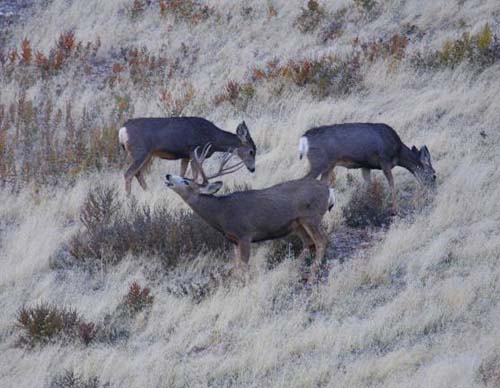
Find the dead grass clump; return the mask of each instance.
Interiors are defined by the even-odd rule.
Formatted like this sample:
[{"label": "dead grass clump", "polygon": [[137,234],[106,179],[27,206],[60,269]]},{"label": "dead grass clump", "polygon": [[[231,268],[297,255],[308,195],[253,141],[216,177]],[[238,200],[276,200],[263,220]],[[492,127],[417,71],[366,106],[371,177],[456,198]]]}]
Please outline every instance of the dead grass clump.
[{"label": "dead grass clump", "polygon": [[308,0],[306,7],[301,7],[301,12],[295,21],[295,24],[300,31],[304,33],[308,33],[316,30],[321,23],[326,20],[328,15],[324,8],[320,5],[318,1],[314,0]]},{"label": "dead grass clump", "polygon": [[54,305],[41,303],[33,307],[27,307],[23,306],[19,311],[17,317],[17,322],[23,333],[20,338],[20,345],[31,347],[38,345],[43,345],[53,341],[60,340],[66,342],[78,341],[87,345],[93,341],[96,335],[96,329],[94,324],[85,322],[75,310],[58,307]]},{"label": "dead grass clump", "polygon": [[109,384],[107,383],[102,384],[97,376],[91,376],[86,378],[82,375],[77,373],[72,370],[66,370],[53,378],[50,383],[49,387],[52,388],[102,388],[109,387]]},{"label": "dead grass clump", "polygon": [[150,293],[150,289],[147,287],[142,288],[138,283],[134,281],[129,287],[128,293],[124,296],[123,305],[126,307],[130,314],[135,314],[142,311],[146,309],[150,309],[152,305],[154,298]]},{"label": "dead grass clump", "polygon": [[323,43],[325,43],[329,40],[333,40],[339,37],[343,34],[343,30],[345,21],[345,17],[347,13],[348,9],[346,8],[341,8],[334,13],[330,19],[329,23],[321,30],[320,34],[320,38]]},{"label": "dead grass clump", "polygon": [[41,78],[45,80],[60,74],[63,69],[67,69],[70,65],[74,65],[75,74],[80,73],[82,69],[87,72],[92,68],[96,66],[92,61],[96,56],[101,44],[99,37],[95,42],[89,42],[77,41],[73,31],[66,31],[59,34],[55,41],[55,45],[46,53],[44,53],[33,46],[28,38],[24,38],[20,44],[20,51],[16,48],[9,49],[6,59],[1,60],[3,66],[7,81],[15,80],[23,89],[32,86]]},{"label": "dead grass clump", "polygon": [[166,72],[169,79],[171,74],[167,71],[171,63],[161,52],[156,55],[151,53],[146,47],[141,48],[133,47],[121,49],[122,60],[114,63],[111,67],[111,71],[105,81],[112,89],[120,84],[129,82],[143,90],[150,89],[157,86],[164,79]]},{"label": "dead grass clump", "polygon": [[481,69],[492,65],[500,59],[500,43],[496,34],[493,33],[488,23],[477,34],[472,35],[468,32],[464,32],[460,38],[455,40],[447,40],[443,45],[441,49],[428,53],[418,52],[413,55],[410,61],[417,68],[429,69],[446,68],[455,68],[463,63],[467,63]]},{"label": "dead grass clump", "polygon": [[225,86],[223,92],[214,98],[214,103],[216,106],[226,102],[230,103],[233,106],[238,108],[242,110],[246,109],[248,104],[255,95],[255,89],[253,85],[249,82],[241,84],[234,80],[229,80]]},{"label": "dead grass clump", "polygon": [[174,96],[173,93],[167,90],[161,90],[159,100],[160,106],[163,110],[167,116],[181,116],[186,110],[194,99],[195,97],[195,90],[192,85],[187,85],[184,89],[179,96]]},{"label": "dead grass clump", "polygon": [[302,249],[302,243],[299,237],[295,235],[291,235],[283,239],[273,240],[270,245],[270,248],[266,257],[267,261],[267,266],[269,270],[275,268],[286,259],[291,259],[297,257]]},{"label": "dead grass clump", "polygon": [[390,208],[387,202],[385,193],[382,184],[377,180],[373,180],[372,184],[367,188],[359,186],[354,192],[349,202],[343,209],[343,214],[346,225],[353,228],[378,227],[390,224],[391,215]]},{"label": "dead grass clump", "polygon": [[380,58],[387,59],[391,59],[399,61],[405,57],[407,45],[409,41],[406,36],[399,34],[393,34],[390,38],[385,40],[381,39],[374,41],[362,43],[361,46],[362,52],[364,57],[367,61],[372,62]]},{"label": "dead grass clump", "polygon": [[378,4],[377,1],[373,0],[353,0],[356,7],[360,10],[370,15],[375,9]]},{"label": "dead grass clump", "polygon": [[500,387],[500,355],[496,354],[492,354],[481,362],[477,371],[477,376],[480,381],[488,388],[496,388]]},{"label": "dead grass clump", "polygon": [[176,22],[184,22],[195,25],[208,19],[214,12],[214,8],[204,4],[202,2],[195,0],[160,0],[159,3],[160,12],[161,16],[165,17],[172,15]]},{"label": "dead grass clump", "polygon": [[205,252],[210,252],[221,255],[226,255],[229,250],[229,244],[223,236],[208,225],[196,215],[187,211],[173,212],[165,205],[160,205],[152,208],[147,205],[140,207],[133,200],[125,211],[117,198],[116,189],[99,187],[90,191],[83,205],[81,213],[82,224],[84,228],[72,238],[68,244],[67,249],[71,257],[80,263],[97,266],[116,263],[123,259],[127,254],[157,256],[165,268],[175,267],[180,260],[191,259]]},{"label": "dead grass clump", "polygon": [[7,106],[0,104],[0,186],[9,186],[16,188],[30,182],[41,184],[55,184],[64,177],[73,179],[83,172],[101,169],[108,166],[117,167],[123,163],[119,153],[119,146],[116,140],[116,129],[128,112],[116,112],[116,118],[111,118],[109,125],[92,125],[87,109],[83,109],[80,116],[76,116],[71,103],[67,103],[65,109],[55,109],[51,98],[37,103],[21,95],[18,100]]},{"label": "dead grass clump", "polygon": [[280,64],[278,60],[273,60],[268,62],[265,67],[261,68],[256,67],[252,69],[252,79],[253,83],[264,82],[286,85],[293,85],[308,88],[313,96],[320,98],[333,95],[340,96],[348,94],[361,86],[362,78],[360,71],[359,57],[355,56],[345,61],[333,56],[327,56],[319,59],[312,59],[290,60],[284,64]]}]

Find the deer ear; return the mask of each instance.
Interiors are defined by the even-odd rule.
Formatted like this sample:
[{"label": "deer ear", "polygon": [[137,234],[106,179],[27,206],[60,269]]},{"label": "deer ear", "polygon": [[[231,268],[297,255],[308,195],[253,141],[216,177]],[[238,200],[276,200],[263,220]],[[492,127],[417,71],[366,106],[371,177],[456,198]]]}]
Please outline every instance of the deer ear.
[{"label": "deer ear", "polygon": [[420,159],[422,162],[426,162],[430,163],[430,153],[426,145],[425,145],[423,146],[422,146],[419,152]]},{"label": "deer ear", "polygon": [[248,141],[249,136],[249,132],[245,122],[244,121],[238,125],[236,133],[241,142],[245,143],[246,142]]},{"label": "deer ear", "polygon": [[208,183],[206,186],[200,187],[200,193],[203,194],[209,195],[214,194],[222,188],[223,184],[223,182],[221,181],[216,181],[218,182]]}]

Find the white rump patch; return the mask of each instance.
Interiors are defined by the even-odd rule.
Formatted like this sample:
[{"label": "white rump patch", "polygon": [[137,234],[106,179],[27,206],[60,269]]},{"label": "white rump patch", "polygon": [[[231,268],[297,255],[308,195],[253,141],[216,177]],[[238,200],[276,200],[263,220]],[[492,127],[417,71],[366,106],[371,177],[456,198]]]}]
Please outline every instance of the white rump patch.
[{"label": "white rump patch", "polygon": [[335,202],[335,189],[333,188],[329,188],[329,193],[328,206],[328,210],[329,210],[334,206]]},{"label": "white rump patch", "polygon": [[309,145],[307,137],[303,136],[302,136],[299,141],[299,156],[301,160],[305,154],[306,156],[309,150]]},{"label": "white rump patch", "polygon": [[125,148],[129,139],[126,126],[119,129],[119,141]]}]

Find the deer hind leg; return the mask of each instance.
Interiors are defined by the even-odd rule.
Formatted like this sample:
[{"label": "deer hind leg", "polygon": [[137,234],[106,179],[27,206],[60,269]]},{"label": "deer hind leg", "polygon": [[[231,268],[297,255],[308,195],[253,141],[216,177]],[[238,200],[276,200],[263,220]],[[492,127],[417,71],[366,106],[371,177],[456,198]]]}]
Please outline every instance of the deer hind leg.
[{"label": "deer hind leg", "polygon": [[312,283],[314,281],[316,274],[319,269],[326,250],[328,238],[326,234],[321,227],[321,221],[317,219],[317,222],[308,222],[302,224],[305,230],[313,242],[314,244],[316,253],[314,262],[312,263],[311,270],[308,281],[308,283]]},{"label": "deer hind leg", "polygon": [[335,164],[328,169],[324,171],[321,175],[320,180],[329,186],[335,186],[336,180],[336,175],[334,170],[335,166]]},{"label": "deer hind leg", "polygon": [[133,179],[141,170],[147,163],[149,158],[149,154],[144,154],[138,158],[134,158],[134,162],[132,164],[127,170],[124,175],[125,181],[125,190],[128,196],[131,194],[131,184]]},{"label": "deer hind leg", "polygon": [[310,249],[314,249],[314,243],[312,239],[311,239],[305,229],[301,226],[298,226],[300,227],[296,230],[296,234],[300,237],[302,245],[302,249],[298,256],[297,257],[297,261],[304,261],[306,257],[308,252]]},{"label": "deer hind leg", "polygon": [[321,180],[323,180],[323,177],[329,173],[330,169],[334,168],[329,165],[331,164],[329,158],[323,150],[314,148],[316,149],[310,149],[307,155],[310,167],[307,177],[316,178],[321,175]]},{"label": "deer hind leg", "polygon": [[135,176],[139,183],[141,187],[144,191],[147,191],[147,185],[144,177],[145,173],[149,168],[152,162],[152,156],[149,156],[145,163],[144,164],[139,170],[136,174]]},{"label": "deer hind leg", "polygon": [[394,184],[394,180],[391,169],[390,165],[383,165],[382,168],[384,174],[387,180],[390,187],[391,192],[392,208],[391,210],[393,214],[396,214],[398,209],[397,199],[395,186]]}]

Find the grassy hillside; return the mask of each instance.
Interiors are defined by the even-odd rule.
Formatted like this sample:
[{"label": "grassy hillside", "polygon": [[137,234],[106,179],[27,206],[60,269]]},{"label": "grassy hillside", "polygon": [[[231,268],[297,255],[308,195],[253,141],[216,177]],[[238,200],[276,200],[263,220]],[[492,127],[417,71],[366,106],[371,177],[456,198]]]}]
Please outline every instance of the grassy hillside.
[{"label": "grassy hillside", "polygon": [[[500,139],[500,6],[496,0],[444,1],[350,0],[331,2],[273,0],[247,2],[223,1],[43,0],[17,10],[8,22],[0,18],[0,305],[0,386],[32,387],[142,386],[153,387],[240,386],[313,387],[500,387]],[[298,158],[298,138],[313,125],[356,121],[384,122],[395,128],[407,145],[428,145],[439,180],[435,194],[423,193],[406,169],[393,170],[403,211],[389,222],[383,217],[387,197],[386,182],[378,172],[376,194],[360,200],[373,201],[372,208],[362,208],[357,197],[361,178],[357,171],[338,168],[336,207],[324,218],[331,237],[323,279],[309,290],[300,283],[302,266],[293,259],[293,241],[253,245],[250,278],[242,284],[230,277],[230,249],[189,211],[179,198],[162,184],[164,173],[179,171],[177,162],[156,162],[147,178],[151,190],[144,193],[134,181],[132,199],[125,199],[122,174],[127,161],[118,148],[117,129],[131,116],[199,115],[232,132],[244,118],[258,147],[256,174],[240,171],[224,180],[228,190],[249,186],[260,188],[303,175],[308,166]],[[368,212],[379,212],[383,225],[358,225]]]}]

